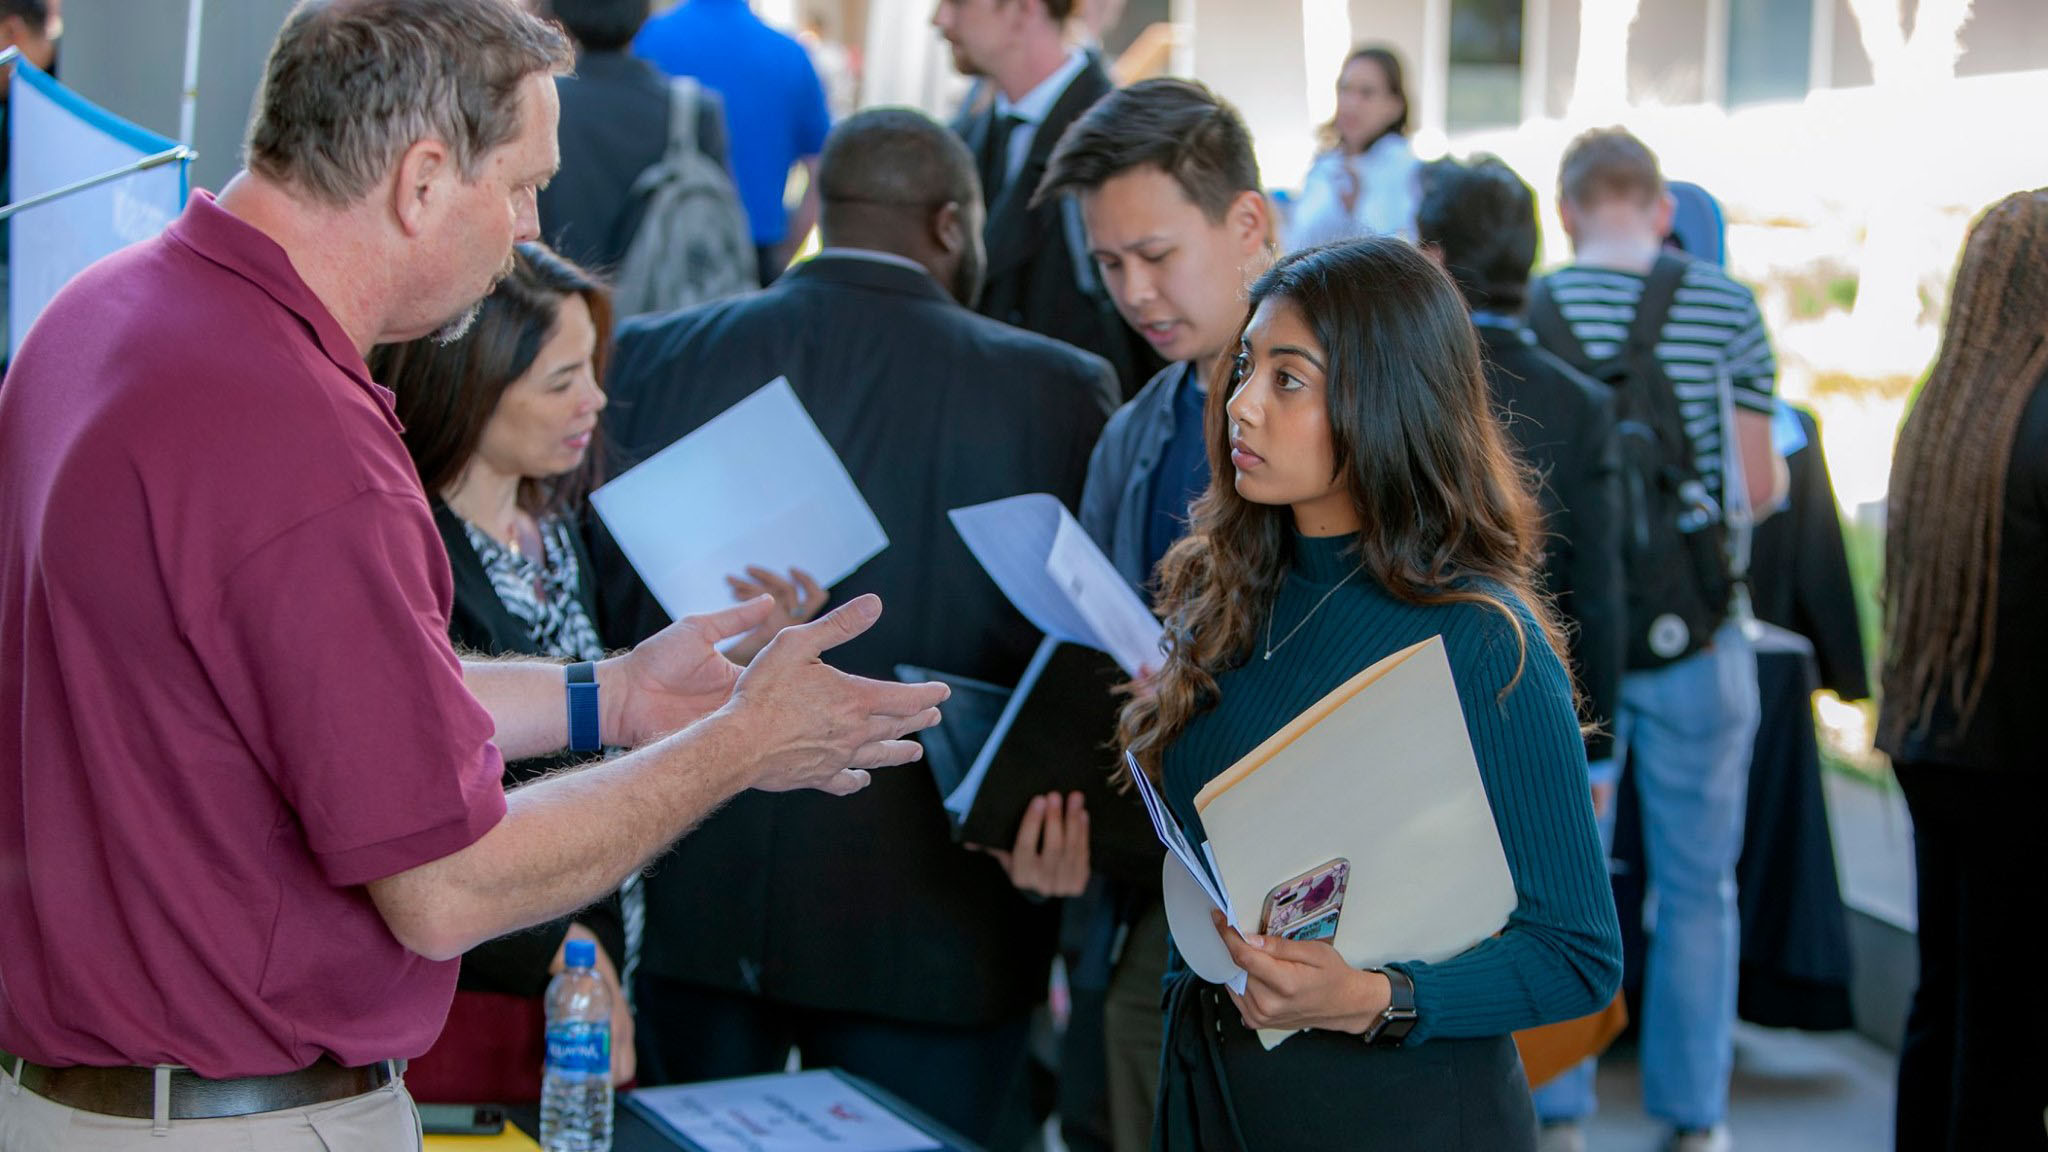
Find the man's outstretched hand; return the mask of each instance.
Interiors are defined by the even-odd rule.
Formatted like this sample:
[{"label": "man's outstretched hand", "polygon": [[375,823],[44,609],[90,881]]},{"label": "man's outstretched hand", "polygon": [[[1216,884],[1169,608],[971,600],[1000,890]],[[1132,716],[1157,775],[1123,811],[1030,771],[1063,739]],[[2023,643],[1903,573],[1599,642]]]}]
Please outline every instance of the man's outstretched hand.
[{"label": "man's outstretched hand", "polygon": [[866,594],[811,623],[783,629],[742,673],[724,710],[748,732],[746,747],[757,753],[754,788],[771,792],[813,788],[844,796],[867,786],[870,769],[914,761],[923,749],[910,735],[939,723],[938,705],[949,697],[949,689],[941,683],[901,684],[851,676],[823,662],[821,654],[866,632],[881,615],[879,598]]}]

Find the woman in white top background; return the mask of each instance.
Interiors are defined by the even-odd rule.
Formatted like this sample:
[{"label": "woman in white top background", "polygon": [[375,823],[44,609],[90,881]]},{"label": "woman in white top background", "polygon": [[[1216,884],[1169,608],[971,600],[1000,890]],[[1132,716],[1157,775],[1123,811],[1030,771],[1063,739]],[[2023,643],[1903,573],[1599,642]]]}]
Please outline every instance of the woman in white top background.
[{"label": "woman in white top background", "polygon": [[1290,251],[1343,239],[1383,233],[1415,239],[1414,219],[1420,198],[1420,165],[1408,140],[1409,112],[1401,60],[1390,48],[1371,44],[1353,50],[1338,76],[1336,116],[1320,130],[1322,150],[1312,164],[1286,228],[1286,247]]}]

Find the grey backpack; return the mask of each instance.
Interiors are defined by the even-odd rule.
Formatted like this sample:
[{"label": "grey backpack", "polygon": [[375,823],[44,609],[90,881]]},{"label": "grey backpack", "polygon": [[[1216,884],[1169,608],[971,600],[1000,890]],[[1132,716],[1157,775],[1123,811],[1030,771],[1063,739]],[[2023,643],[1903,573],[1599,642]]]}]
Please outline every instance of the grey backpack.
[{"label": "grey backpack", "polygon": [[696,137],[698,103],[696,82],[686,77],[673,79],[669,140],[662,158],[638,176],[630,191],[638,224],[615,276],[614,307],[618,316],[671,311],[758,288],[756,256],[748,221],[734,185],[723,169],[699,149]]}]

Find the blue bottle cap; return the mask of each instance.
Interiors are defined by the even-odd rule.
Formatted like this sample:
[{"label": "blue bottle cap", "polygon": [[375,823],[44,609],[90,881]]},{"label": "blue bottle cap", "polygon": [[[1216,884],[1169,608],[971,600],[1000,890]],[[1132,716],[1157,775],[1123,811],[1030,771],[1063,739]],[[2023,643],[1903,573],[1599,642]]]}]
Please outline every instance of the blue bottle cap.
[{"label": "blue bottle cap", "polygon": [[565,951],[565,963],[568,968],[594,968],[597,947],[593,941],[582,939],[573,939],[566,942]]}]

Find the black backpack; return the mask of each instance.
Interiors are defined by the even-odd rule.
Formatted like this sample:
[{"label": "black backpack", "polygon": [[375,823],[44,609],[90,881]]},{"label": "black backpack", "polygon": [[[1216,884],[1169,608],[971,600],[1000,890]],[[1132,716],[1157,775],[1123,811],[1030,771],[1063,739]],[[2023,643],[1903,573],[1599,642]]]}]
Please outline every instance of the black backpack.
[{"label": "black backpack", "polygon": [[1627,668],[1634,670],[1657,669],[1702,649],[1727,615],[1734,584],[1727,547],[1727,529],[1722,509],[1701,480],[1674,386],[1656,355],[1657,343],[1689,261],[1685,256],[1666,251],[1648,276],[1633,322],[1618,354],[1602,361],[1591,361],[1542,280],[1531,286],[1527,323],[1545,349],[1615,389],[1623,520],[1621,535],[1628,608]]}]

